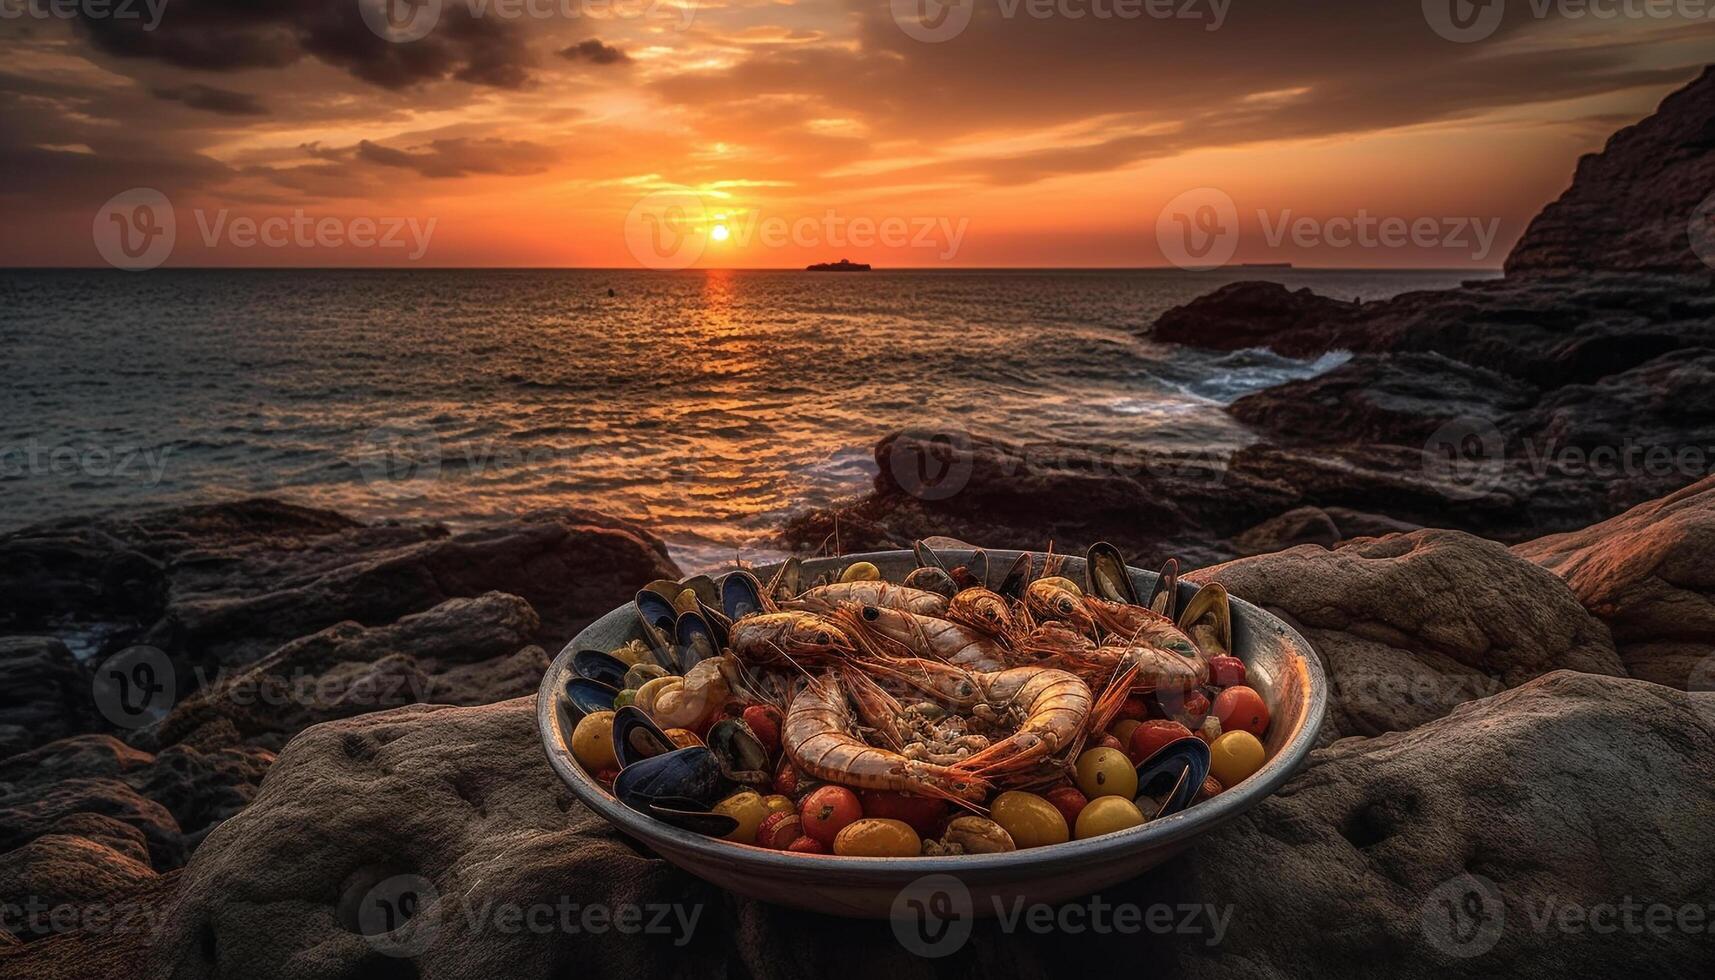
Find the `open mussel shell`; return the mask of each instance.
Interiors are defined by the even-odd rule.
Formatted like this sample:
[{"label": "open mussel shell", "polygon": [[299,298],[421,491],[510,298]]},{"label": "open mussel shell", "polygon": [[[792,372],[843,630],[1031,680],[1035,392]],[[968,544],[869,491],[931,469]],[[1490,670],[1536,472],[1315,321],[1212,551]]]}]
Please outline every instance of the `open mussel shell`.
[{"label": "open mussel shell", "polygon": [[1137,766],[1139,798],[1166,796],[1155,817],[1169,816],[1190,806],[1209,774],[1211,759],[1210,747],[1200,738],[1194,735],[1177,739],[1160,748]]},{"label": "open mussel shell", "polygon": [[1034,566],[1032,557],[1028,552],[1019,555],[995,589],[1000,595],[1016,599],[1022,598],[1026,587],[1034,579]]},{"label": "open mussel shell", "polygon": [[675,623],[673,656],[675,667],[680,674],[688,673],[696,664],[719,655],[722,644],[709,622],[700,612],[687,612],[680,615]]},{"label": "open mussel shell", "polygon": [[776,603],[794,599],[805,591],[801,558],[790,556],[780,565],[763,590],[763,594]]},{"label": "open mussel shell", "polygon": [[950,599],[959,592],[959,587],[950,573],[943,568],[931,566],[923,566],[912,571],[903,581],[904,586],[941,595]]},{"label": "open mussel shell", "polygon": [[724,577],[720,584],[720,603],[723,612],[730,621],[735,622],[749,615],[767,612],[771,604],[765,600],[762,586],[752,573],[742,570],[735,570]]},{"label": "open mussel shell", "polygon": [[618,689],[598,681],[583,677],[573,677],[567,683],[565,689],[565,700],[575,721],[580,720],[586,715],[599,711],[612,710],[618,693]]},{"label": "open mussel shell", "polygon": [[1116,547],[1106,542],[1098,542],[1090,547],[1086,554],[1085,575],[1085,589],[1087,594],[1109,601],[1137,605],[1141,604],[1123,557]]},{"label": "open mussel shell", "polygon": [[615,754],[622,769],[648,758],[669,753],[678,748],[666,733],[650,719],[647,713],[636,707],[627,705],[616,710],[613,724],[612,735]]},{"label": "open mussel shell", "polygon": [[1179,564],[1177,558],[1169,558],[1163,563],[1146,605],[1153,610],[1172,620],[1177,620]]},{"label": "open mussel shell", "polygon": [[580,677],[599,682],[617,690],[625,687],[624,679],[630,665],[607,653],[593,650],[576,651],[570,663],[574,673]]},{"label": "open mussel shell", "polygon": [[660,665],[671,669],[676,666],[672,649],[679,612],[674,606],[672,601],[653,588],[645,588],[637,593],[634,603],[645,640]]},{"label": "open mussel shell", "polygon": [[727,717],[711,726],[706,737],[707,746],[714,752],[721,765],[723,775],[733,781],[759,787],[768,787],[773,782],[768,751],[743,719]]},{"label": "open mussel shell", "polygon": [[672,824],[703,833],[729,833],[737,823],[706,811],[725,796],[730,784],[722,774],[719,761],[710,749],[697,745],[642,759],[621,769],[613,784],[614,795],[627,806]]}]

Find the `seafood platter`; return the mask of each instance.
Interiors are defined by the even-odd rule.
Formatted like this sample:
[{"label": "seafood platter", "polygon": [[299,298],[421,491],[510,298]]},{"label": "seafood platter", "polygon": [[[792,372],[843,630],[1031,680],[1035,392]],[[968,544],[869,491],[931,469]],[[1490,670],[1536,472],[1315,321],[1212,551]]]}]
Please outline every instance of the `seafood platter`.
[{"label": "seafood platter", "polygon": [[920,542],[913,550],[813,559],[652,584],[574,638],[547,671],[538,698],[538,722],[550,763],[584,805],[694,874],[741,894],[836,914],[880,917],[923,875],[950,874],[968,891],[979,916],[996,900],[1059,901],[1135,876],[1274,791],[1308,753],[1325,709],[1325,679],[1305,640],[1276,618],[1211,584],[1182,582],[1172,559],[1156,574],[1129,567],[1114,547],[1099,543],[1080,558],[1033,552],[933,549]]}]

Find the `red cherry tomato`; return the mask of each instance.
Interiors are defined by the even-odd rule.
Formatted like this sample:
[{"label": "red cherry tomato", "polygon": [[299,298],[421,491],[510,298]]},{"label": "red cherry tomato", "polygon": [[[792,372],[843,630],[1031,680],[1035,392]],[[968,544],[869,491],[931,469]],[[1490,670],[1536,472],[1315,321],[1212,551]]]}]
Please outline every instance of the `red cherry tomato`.
[{"label": "red cherry tomato", "polygon": [[779,850],[785,849],[802,834],[802,824],[800,816],[795,813],[782,813],[776,812],[768,815],[759,826],[755,842],[762,847]]},{"label": "red cherry tomato", "polygon": [[1250,687],[1241,685],[1226,688],[1215,699],[1213,710],[1215,716],[1219,721],[1223,732],[1244,731],[1261,738],[1268,728],[1270,717],[1267,706],[1260,694]]},{"label": "red cherry tomato", "polygon": [[864,816],[858,797],[850,790],[842,786],[828,785],[816,789],[805,797],[800,808],[804,834],[831,846],[839,831]]},{"label": "red cherry tomato", "polygon": [[778,751],[780,744],[780,714],[778,709],[764,705],[751,705],[743,710],[742,718],[765,748],[771,757]]},{"label": "red cherry tomato", "polygon": [[908,824],[922,837],[932,836],[939,828],[949,812],[949,804],[943,800],[897,792],[877,791],[863,791],[858,794],[862,812],[865,817],[898,819]]},{"label": "red cherry tomato", "polygon": [[1177,721],[1161,720],[1151,720],[1141,723],[1133,732],[1127,755],[1135,765],[1143,762],[1168,743],[1193,734],[1189,728]]},{"label": "red cherry tomato", "polygon": [[826,854],[829,850],[827,846],[815,838],[807,836],[800,836],[787,847],[788,851],[797,853]]},{"label": "red cherry tomato", "polygon": [[1065,817],[1068,827],[1075,826],[1078,815],[1089,802],[1081,791],[1072,786],[1062,786],[1049,791],[1043,795]]},{"label": "red cherry tomato", "polygon": [[1222,688],[1247,684],[1247,675],[1245,663],[1237,657],[1229,656],[1218,656],[1210,659],[1211,683]]},{"label": "red cherry tomato", "polygon": [[1089,747],[1094,748],[1109,748],[1123,752],[1124,748],[1118,739],[1110,734],[1104,733],[1099,737],[1094,739],[1089,743]]},{"label": "red cherry tomato", "polygon": [[800,777],[798,772],[785,757],[781,758],[773,783],[773,789],[775,793],[795,798],[799,789]]},{"label": "red cherry tomato", "polygon": [[1223,787],[1214,776],[1208,776],[1194,798],[1194,802],[1201,802],[1210,798],[1223,791]]},{"label": "red cherry tomato", "polygon": [[1200,690],[1195,690],[1185,694],[1184,711],[1190,727],[1195,727],[1200,724],[1211,708],[1211,701],[1207,694]]}]

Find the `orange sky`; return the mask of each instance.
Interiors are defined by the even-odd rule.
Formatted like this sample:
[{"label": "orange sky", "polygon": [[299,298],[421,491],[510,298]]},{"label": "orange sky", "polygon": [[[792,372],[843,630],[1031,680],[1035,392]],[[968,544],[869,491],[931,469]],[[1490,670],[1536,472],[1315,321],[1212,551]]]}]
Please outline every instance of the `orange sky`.
[{"label": "orange sky", "polygon": [[97,265],[156,240],[142,219],[171,211],[172,241],[144,265],[788,267],[844,256],[885,266],[1150,266],[1198,261],[1211,244],[1221,260],[1352,267],[1497,267],[1530,215],[1565,186],[1576,158],[1694,74],[1715,48],[1708,19],[1590,20],[1515,2],[1482,38],[1461,42],[1439,35],[1419,0],[1341,0],[1315,4],[1196,0],[968,0],[923,19],[923,1],[424,0],[434,17],[400,6],[389,29],[379,0],[166,0],[155,23],[141,0],[134,19],[19,15],[27,0],[1,0],[6,112],[0,125],[7,231],[0,249],[2,265]]}]

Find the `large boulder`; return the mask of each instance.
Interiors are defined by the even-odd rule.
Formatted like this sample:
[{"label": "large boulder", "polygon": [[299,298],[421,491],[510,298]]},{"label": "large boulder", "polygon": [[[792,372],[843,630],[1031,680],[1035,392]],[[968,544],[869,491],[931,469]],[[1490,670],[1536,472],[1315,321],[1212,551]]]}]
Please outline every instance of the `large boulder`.
[{"label": "large boulder", "polygon": [[1514,552],[1561,576],[1588,611],[1607,624],[1630,673],[1672,687],[1715,690],[1715,568],[1709,558],[1715,551],[1715,477],[1710,477],[1669,496],[1641,505],[1603,523],[1578,531],[1550,536],[1515,546]]},{"label": "large boulder", "polygon": [[1589,615],[1562,581],[1496,543],[1459,532],[1421,529],[1410,533],[1351,541],[1331,551],[1310,544],[1279,553],[1245,558],[1185,575],[1197,583],[1220,582],[1234,595],[1270,610],[1295,625],[1312,645],[1331,680],[1331,700],[1323,736],[1368,735],[1410,729],[1446,714],[1459,704],[1513,687],[1559,667],[1617,676],[1626,673],[1605,626]]},{"label": "large boulder", "polygon": [[[1690,695],[1643,682],[1560,671],[1459,709],[1412,732],[1345,740],[1318,752],[1289,786],[1152,874],[1107,891],[1102,902],[1167,910],[1168,926],[1151,934],[1015,927],[986,920],[942,963],[908,953],[888,923],[839,921],[738,899],[653,858],[570,800],[542,758],[529,699],[472,709],[415,707],[317,726],[290,744],[255,804],[212,835],[183,874],[183,888],[161,940],[151,947],[153,973],[185,978],[259,976],[565,977],[592,969],[634,976],[699,975],[720,962],[757,976],[858,973],[912,978],[973,973],[1046,978],[1136,961],[1195,976],[1370,977],[1383,949],[1389,971],[1406,977],[1607,974],[1646,960],[1663,975],[1699,975],[1713,956],[1699,933],[1590,929],[1595,911],[1634,905],[1672,909],[1707,904],[1707,874],[1715,849],[1704,829],[1715,815],[1715,695]],[[662,911],[659,936],[586,923],[584,909]]]},{"label": "large boulder", "polygon": [[82,836],[54,834],[41,836],[19,848],[0,855],[0,899],[8,913],[0,922],[20,938],[33,939],[64,929],[64,923],[81,923],[83,918],[69,916],[64,909],[84,909],[103,906],[119,894],[135,889],[157,876],[147,863]]}]

